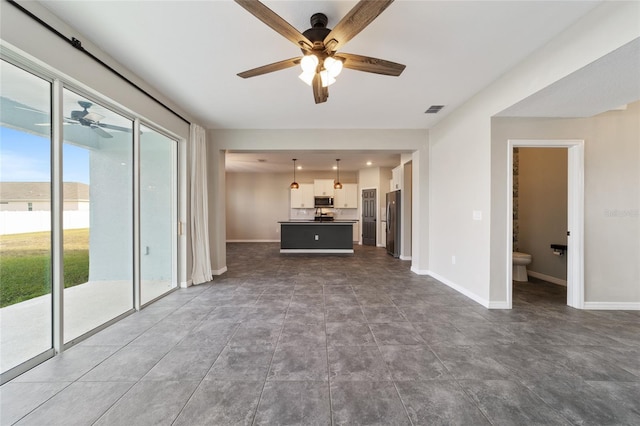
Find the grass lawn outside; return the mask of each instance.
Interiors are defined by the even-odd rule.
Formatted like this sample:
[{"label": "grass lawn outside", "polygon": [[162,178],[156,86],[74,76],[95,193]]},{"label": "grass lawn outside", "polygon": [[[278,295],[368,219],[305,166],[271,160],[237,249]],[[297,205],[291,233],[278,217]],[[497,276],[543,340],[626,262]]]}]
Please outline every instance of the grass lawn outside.
[{"label": "grass lawn outside", "polygon": [[[51,292],[51,273],[50,269],[51,247],[51,232],[32,233],[5,235],[0,236],[0,308],[34,298]],[[65,288],[88,282],[89,272],[89,228],[64,230],[64,284]]]}]

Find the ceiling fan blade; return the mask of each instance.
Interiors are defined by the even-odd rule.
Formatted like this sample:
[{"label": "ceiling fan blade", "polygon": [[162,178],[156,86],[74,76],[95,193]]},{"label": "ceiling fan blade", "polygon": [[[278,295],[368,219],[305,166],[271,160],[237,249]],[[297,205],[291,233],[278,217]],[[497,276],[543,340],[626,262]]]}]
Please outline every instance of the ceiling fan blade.
[{"label": "ceiling fan blade", "polygon": [[113,138],[113,136],[98,126],[93,126],[92,124],[91,128],[101,137],[106,138]]},{"label": "ceiling fan blade", "polygon": [[301,57],[297,57],[270,64],[249,70],[236,74],[243,78],[248,78],[289,68],[300,64]]},{"label": "ceiling fan blade", "polygon": [[361,0],[341,20],[324,39],[325,49],[326,52],[335,52],[360,32],[388,7],[394,0]]},{"label": "ceiling fan blade", "polygon": [[343,67],[351,69],[366,72],[392,76],[398,76],[402,73],[406,66],[402,64],[375,58],[347,53],[340,52],[334,57],[344,59]]},{"label": "ceiling fan blade", "polygon": [[132,133],[132,128],[124,127],[115,125],[100,123],[95,123],[95,126],[98,126],[102,128],[114,130],[123,132]]},{"label": "ceiling fan blade", "polygon": [[312,84],[315,102],[317,104],[322,103],[327,101],[328,97],[328,87],[322,87],[322,81],[319,74],[317,72],[313,80]]},{"label": "ceiling fan blade", "polygon": [[50,113],[34,109],[25,107],[17,106],[15,106],[16,109],[20,109],[23,110],[40,114],[45,115],[50,115]]},{"label": "ceiling fan blade", "polygon": [[234,0],[237,3],[250,13],[277,32],[304,50],[311,50],[314,44],[309,40],[290,24],[258,0]]}]

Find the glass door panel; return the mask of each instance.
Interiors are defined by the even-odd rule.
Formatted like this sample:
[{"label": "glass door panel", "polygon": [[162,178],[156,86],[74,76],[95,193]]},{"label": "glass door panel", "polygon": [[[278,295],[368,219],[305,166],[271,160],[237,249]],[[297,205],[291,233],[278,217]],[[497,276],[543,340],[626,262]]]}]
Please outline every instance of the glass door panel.
[{"label": "glass door panel", "polygon": [[64,299],[64,339],[65,343],[132,309],[133,305],[133,146],[132,121],[65,88],[63,95],[64,131],[63,158],[63,187],[64,209],[63,215]]},{"label": "glass door panel", "polygon": [[0,370],[4,372],[52,348],[51,246],[51,84],[5,61],[0,61]]},{"label": "glass door panel", "polygon": [[145,126],[141,126],[140,147],[140,251],[141,303],[144,304],[166,293],[177,285],[176,262],[176,247],[177,243],[175,226],[176,222],[176,160],[177,142]]}]

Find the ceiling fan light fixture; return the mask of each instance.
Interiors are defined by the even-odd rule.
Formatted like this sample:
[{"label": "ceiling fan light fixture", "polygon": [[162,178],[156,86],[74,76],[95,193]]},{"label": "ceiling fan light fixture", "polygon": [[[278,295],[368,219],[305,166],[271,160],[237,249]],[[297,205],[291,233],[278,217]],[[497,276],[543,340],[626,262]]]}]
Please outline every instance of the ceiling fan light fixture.
[{"label": "ceiling fan light fixture", "polygon": [[324,68],[328,71],[329,75],[335,78],[340,74],[343,68],[343,62],[340,60],[330,56],[329,56],[323,61]]},{"label": "ceiling fan light fixture", "polygon": [[303,71],[299,76],[300,79],[308,85],[311,86],[314,78],[315,76],[315,72],[305,72]]},{"label": "ceiling fan light fixture", "polygon": [[320,73],[321,80],[322,84],[322,87],[327,87],[331,85],[336,82],[336,79],[326,70],[322,70]]},{"label": "ceiling fan light fixture", "polygon": [[317,56],[313,54],[309,54],[303,56],[300,63],[302,69],[304,73],[308,73],[315,74],[319,61]]}]

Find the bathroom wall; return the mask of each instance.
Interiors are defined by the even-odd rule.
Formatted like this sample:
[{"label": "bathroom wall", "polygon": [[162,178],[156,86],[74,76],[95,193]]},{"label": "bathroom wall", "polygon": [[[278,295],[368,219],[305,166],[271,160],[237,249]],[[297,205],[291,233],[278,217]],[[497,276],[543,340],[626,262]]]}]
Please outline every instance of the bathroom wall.
[{"label": "bathroom wall", "polygon": [[519,150],[518,187],[518,250],[532,255],[532,263],[527,267],[531,275],[546,280],[553,278],[552,282],[566,285],[567,267],[566,256],[555,256],[550,248],[550,244],[567,244],[567,190],[568,152],[566,148],[521,148]]}]

